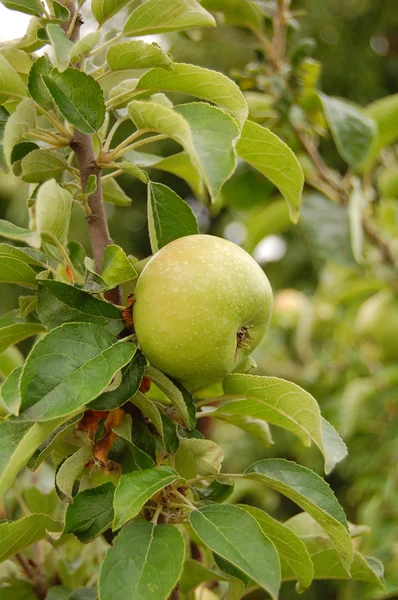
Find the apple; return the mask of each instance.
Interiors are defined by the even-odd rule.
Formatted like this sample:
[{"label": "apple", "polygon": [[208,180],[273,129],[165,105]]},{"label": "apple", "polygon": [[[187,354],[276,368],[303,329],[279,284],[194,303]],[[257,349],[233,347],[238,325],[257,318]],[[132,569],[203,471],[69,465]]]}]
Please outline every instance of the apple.
[{"label": "apple", "polygon": [[356,321],[356,329],[360,337],[364,343],[364,349],[368,356],[384,362],[398,361],[398,296],[391,290],[383,290],[374,295],[363,303],[358,313]]},{"label": "apple", "polygon": [[136,300],[133,306],[134,325],[140,347],[151,364],[177,380],[192,391],[221,379],[239,366],[260,342],[266,332],[272,312],[272,291],[268,279],[256,261],[243,249],[231,242],[217,237],[198,234],[177,239],[160,249],[146,265],[139,277],[135,291]]}]

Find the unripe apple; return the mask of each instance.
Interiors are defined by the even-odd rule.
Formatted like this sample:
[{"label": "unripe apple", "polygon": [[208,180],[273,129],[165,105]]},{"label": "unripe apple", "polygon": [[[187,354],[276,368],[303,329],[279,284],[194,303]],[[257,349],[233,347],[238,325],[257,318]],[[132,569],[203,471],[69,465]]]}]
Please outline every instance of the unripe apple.
[{"label": "unripe apple", "polygon": [[133,310],[134,326],[141,349],[151,364],[184,384],[188,389],[193,390],[218,380],[234,370],[252,351],[260,342],[266,332],[272,312],[272,292],[268,279],[260,267],[248,253],[233,243],[217,237],[206,235],[192,235],[175,240],[158,251],[147,264],[139,277],[135,292],[136,301]]},{"label": "unripe apple", "polygon": [[391,290],[383,290],[370,298],[362,305],[358,313],[356,323],[356,328],[359,335],[365,344],[364,349],[368,356],[385,362],[398,361],[398,298]]}]

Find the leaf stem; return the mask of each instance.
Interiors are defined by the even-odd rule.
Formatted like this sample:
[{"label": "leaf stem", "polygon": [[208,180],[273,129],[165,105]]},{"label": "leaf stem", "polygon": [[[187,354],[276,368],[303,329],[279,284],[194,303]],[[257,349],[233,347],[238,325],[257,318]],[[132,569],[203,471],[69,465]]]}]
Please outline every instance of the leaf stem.
[{"label": "leaf stem", "polygon": [[99,53],[109,45],[115,42],[124,37],[124,33],[122,32],[109,39],[101,45],[87,54],[87,57],[91,57],[94,56]]},{"label": "leaf stem", "polygon": [[147,144],[154,142],[160,141],[168,138],[168,136],[164,134],[159,134],[154,136],[140,140],[123,148],[119,151],[113,156],[113,152],[108,156],[112,156],[114,158],[118,158],[122,155],[131,150],[133,150]]}]

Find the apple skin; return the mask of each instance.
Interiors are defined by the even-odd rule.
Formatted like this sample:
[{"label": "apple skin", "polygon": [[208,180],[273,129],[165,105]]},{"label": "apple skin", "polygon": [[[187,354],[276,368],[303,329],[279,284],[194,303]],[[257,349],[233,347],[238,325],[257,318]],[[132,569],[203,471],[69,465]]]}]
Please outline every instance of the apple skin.
[{"label": "apple skin", "polygon": [[266,331],[272,314],[272,289],[264,272],[252,257],[240,247],[229,241],[213,236],[197,234],[177,239],[160,249],[147,264],[139,277],[135,291],[136,300],[133,306],[134,325],[140,347],[151,364],[182,383],[188,389],[193,391],[218,380],[230,373],[243,362],[260,342]]},{"label": "apple skin", "polygon": [[385,363],[398,361],[398,298],[391,290],[383,290],[374,295],[363,303],[358,313],[356,321],[356,329],[361,339],[364,343],[364,352],[370,357]]}]

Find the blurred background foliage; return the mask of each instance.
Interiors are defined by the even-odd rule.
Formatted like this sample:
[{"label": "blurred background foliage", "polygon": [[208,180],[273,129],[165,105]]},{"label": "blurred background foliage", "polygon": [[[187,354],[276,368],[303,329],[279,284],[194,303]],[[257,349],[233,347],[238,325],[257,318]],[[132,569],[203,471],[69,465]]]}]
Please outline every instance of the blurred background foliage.
[{"label": "blurred background foliage", "polygon": [[[348,445],[349,457],[327,478],[352,522],[369,526],[369,532],[358,540],[362,552],[375,555],[385,563],[387,594],[354,582],[316,582],[301,598],[335,600],[398,598],[398,350],[381,353],[377,340],[364,340],[360,333],[359,314],[365,302],[377,292],[390,294],[394,286],[394,276],[375,247],[367,248],[366,261],[360,266],[352,256],[347,210],[312,189],[306,189],[301,219],[296,227],[290,222],[284,201],[277,195],[272,185],[248,166],[240,165],[231,180],[225,185],[217,206],[209,207],[197,202],[188,186],[176,176],[152,169],[151,177],[172,187],[193,207],[203,232],[229,238],[253,253],[269,277],[275,293],[275,310],[270,330],[254,356],[259,374],[279,376],[298,383],[315,396],[325,417],[338,429]],[[294,0],[287,47],[293,70],[269,77],[263,70],[257,39],[247,30],[221,23],[218,29],[172,34],[162,40],[176,61],[193,63],[221,71],[233,78],[247,94],[252,119],[264,124],[283,137],[299,155],[305,170],[307,158],[292,127],[292,98],[308,75],[328,94],[365,105],[381,97],[398,92],[398,9],[396,0]],[[267,449],[251,436],[221,421],[205,432],[221,444],[226,456],[225,471],[238,472],[257,459],[281,455],[322,472],[317,451],[302,447],[290,434],[273,430],[275,444]],[[116,243],[141,260],[150,254],[146,218],[146,189],[142,183],[125,174],[117,180],[133,203],[127,208],[106,204],[111,232]],[[398,184],[383,187],[383,180],[398,179],[397,150],[391,147],[383,151],[380,163],[367,179],[374,192],[372,217],[384,240],[397,250],[398,212]],[[0,176],[0,217],[26,227],[28,186],[8,177]],[[232,500],[261,506],[279,519],[288,519],[297,511],[293,504],[270,491],[261,493],[255,484],[243,483],[236,487]],[[321,155],[327,163],[343,176],[346,168],[329,137],[325,135],[320,142]],[[80,241],[89,253],[84,214],[77,205],[74,209],[69,238]],[[0,314],[14,309],[23,290],[12,286],[0,286]],[[79,579],[80,552],[71,546],[69,561],[63,564],[67,577]],[[398,318],[397,299],[382,310],[386,327]],[[146,151],[168,155],[176,151],[173,143],[163,142]],[[23,502],[34,503],[31,480],[22,481]],[[285,584],[281,596],[282,600],[297,598],[294,586]],[[316,110],[312,126],[323,135],[325,127]],[[266,14],[272,3],[259,1],[258,5]],[[28,352],[31,341],[18,345],[21,352]],[[43,492],[50,501],[54,494],[41,483]],[[86,584],[90,574],[84,573],[78,584]],[[263,598],[263,592],[250,594],[252,600]]]}]

